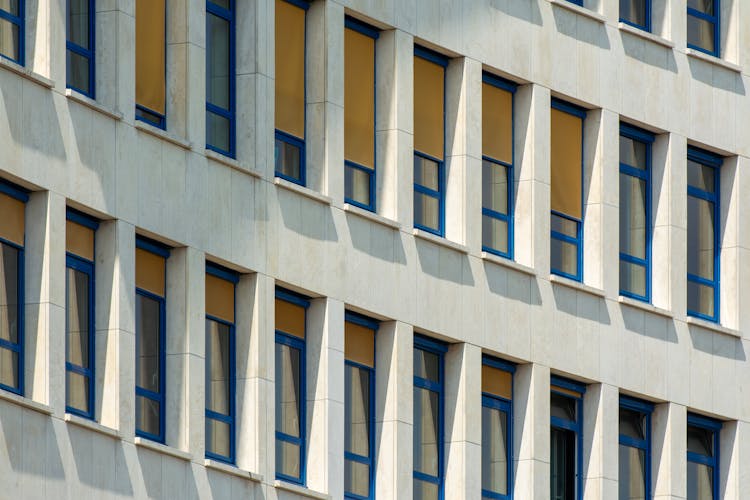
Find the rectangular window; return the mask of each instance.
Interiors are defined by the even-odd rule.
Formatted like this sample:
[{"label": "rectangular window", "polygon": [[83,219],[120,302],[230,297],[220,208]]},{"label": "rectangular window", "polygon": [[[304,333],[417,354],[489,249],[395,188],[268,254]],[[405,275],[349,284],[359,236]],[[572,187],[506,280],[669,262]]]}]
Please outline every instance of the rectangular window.
[{"label": "rectangular window", "polygon": [[512,450],[513,446],[512,427],[513,415],[512,410],[514,365],[488,356],[483,356],[482,375],[482,498],[508,500],[512,498],[513,460]]},{"label": "rectangular window", "polygon": [[94,0],[67,0],[67,39],[66,43],[67,57],[67,87],[83,94],[93,99],[95,97],[94,70],[95,59],[94,44],[95,27],[94,22],[95,11]]},{"label": "rectangular window", "polygon": [[375,212],[375,52],[378,30],[347,16],[345,27],[345,99],[344,108],[345,130],[345,198],[346,202]]},{"label": "rectangular window", "polygon": [[444,113],[445,91],[445,70],[448,62],[447,58],[430,50],[415,46],[414,51],[414,206],[414,227],[442,236],[444,232],[445,183],[444,154],[445,119]]},{"label": "rectangular window", "polygon": [[136,435],[163,443],[165,439],[165,386],[166,304],[166,260],[169,255],[168,249],[158,243],[137,236],[135,253],[136,275],[136,367],[135,396],[136,400],[135,425]]},{"label": "rectangular window", "polygon": [[551,376],[551,407],[550,476],[551,500],[582,500],[582,467],[583,445],[582,425],[583,421],[583,396],[585,392],[585,385],[555,376]]},{"label": "rectangular window", "polygon": [[66,227],[66,390],[66,411],[90,419],[94,419],[94,409],[95,369],[94,365],[95,353],[94,340],[95,336],[94,315],[94,258],[95,232],[98,226],[96,221],[72,209],[68,209]]},{"label": "rectangular window", "polygon": [[206,406],[205,412],[206,426],[206,457],[230,463],[235,462],[235,385],[236,381],[235,320],[235,289],[240,277],[236,273],[211,263],[206,263],[205,299],[206,303],[205,375],[206,392],[205,396]]},{"label": "rectangular window", "polygon": [[619,0],[620,14],[620,21],[643,30],[651,32],[651,0]]},{"label": "rectangular window", "polygon": [[624,396],[620,396],[619,421],[619,500],[648,500],[651,496],[651,417],[653,410],[653,404]]},{"label": "rectangular window", "polygon": [[720,53],[720,13],[718,0],[687,0],[687,43],[688,47],[694,49],[719,57]]},{"label": "rectangular window", "polygon": [[413,357],[414,375],[413,400],[413,449],[414,464],[413,479],[413,500],[438,500],[443,497],[444,469],[443,437],[444,417],[444,355],[447,350],[447,344],[421,336],[415,336]]},{"label": "rectangular window", "polygon": [[514,182],[513,165],[513,96],[517,85],[484,72],[482,91],[482,250],[512,259],[513,255],[513,186]]},{"label": "rectangular window", "polygon": [[235,153],[235,41],[234,0],[207,0],[206,5],[206,114],[206,147],[220,153],[233,158]]},{"label": "rectangular window", "polygon": [[620,125],[620,216],[619,220],[620,256],[620,295],[650,302],[651,297],[651,151],[654,138],[653,134],[625,124]]},{"label": "rectangular window", "polygon": [[583,125],[586,113],[582,108],[553,98],[551,113],[551,266],[551,272],[578,281],[582,281],[582,245],[583,205],[582,191],[583,175]]},{"label": "rectangular window", "polygon": [[292,292],[277,288],[275,303],[275,389],[276,412],[275,423],[276,433],[276,478],[305,485],[306,408],[306,366],[305,357],[306,311],[310,300]]},{"label": "rectangular window", "polygon": [[719,219],[719,178],[722,159],[715,154],[688,146],[687,173],[688,183],[687,216],[687,314],[716,322],[719,322],[719,233],[717,226]]},{"label": "rectangular window", "polygon": [[719,500],[719,440],[722,423],[713,419],[689,413],[687,417],[687,500]]},{"label": "rectangular window", "polygon": [[23,191],[0,180],[0,254],[0,388],[20,395],[24,395],[24,352],[23,348],[24,330],[24,255],[25,233],[25,203],[29,196]]},{"label": "rectangular window", "polygon": [[24,64],[25,29],[24,25],[25,13],[25,0],[5,0],[0,3],[0,39],[0,56],[7,58],[23,66]]},{"label": "rectangular window", "polygon": [[306,185],[305,158],[305,107],[306,89],[305,85],[306,67],[305,53],[306,21],[306,11],[309,6],[308,2],[301,0],[276,0],[275,5],[275,72],[275,175],[301,185]]},{"label": "rectangular window", "polygon": [[374,409],[375,387],[375,335],[379,324],[375,321],[354,313],[347,312],[345,326],[345,497],[360,500],[374,498]]},{"label": "rectangular window", "polygon": [[166,0],[136,0],[135,10],[136,14],[135,24],[136,32],[136,118],[159,128],[166,129]]}]

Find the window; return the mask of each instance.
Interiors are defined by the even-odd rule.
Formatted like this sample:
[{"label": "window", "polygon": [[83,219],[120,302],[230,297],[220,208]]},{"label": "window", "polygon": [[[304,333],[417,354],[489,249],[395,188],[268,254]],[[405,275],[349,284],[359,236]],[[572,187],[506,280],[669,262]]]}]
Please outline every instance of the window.
[{"label": "window", "polygon": [[687,500],[719,500],[719,439],[722,423],[713,419],[688,413],[687,420]]},{"label": "window", "polygon": [[583,6],[583,0],[568,0],[569,2],[579,6]]},{"label": "window", "polygon": [[654,138],[652,134],[622,123],[620,129],[620,217],[619,221],[620,255],[620,295],[650,302],[651,296],[651,151]]},{"label": "window", "polygon": [[483,356],[482,375],[482,498],[508,500],[512,498],[513,468],[512,406],[514,365],[488,356]]},{"label": "window", "polygon": [[689,48],[695,49],[718,57],[720,53],[720,13],[718,0],[687,0],[687,44]]},{"label": "window", "polygon": [[234,0],[206,0],[206,39],[207,43],[206,54],[206,120],[207,148],[231,157],[235,157],[235,43]]},{"label": "window", "polygon": [[214,264],[207,263],[206,268],[205,299],[206,303],[206,336],[205,343],[206,408],[205,412],[206,426],[206,457],[230,463],[235,463],[235,384],[236,380],[235,359],[235,286],[239,279],[237,274]]},{"label": "window", "polygon": [[136,14],[135,26],[136,30],[136,118],[159,128],[166,129],[166,9],[165,0],[136,0],[135,10]]},{"label": "window", "polygon": [[306,310],[310,303],[307,299],[294,293],[277,288],[275,304],[275,379],[276,423],[276,478],[300,484],[305,484],[306,411],[305,336]]},{"label": "window", "polygon": [[68,208],[66,228],[66,360],[66,411],[90,419],[94,419],[95,353],[94,340],[95,336],[94,317],[94,256],[95,234],[98,223],[89,217]]},{"label": "window", "polygon": [[136,274],[136,288],[135,292],[136,306],[136,332],[135,429],[137,435],[163,443],[165,439],[165,392],[166,298],[166,260],[170,253],[164,246],[141,237],[137,237],[135,254]]},{"label": "window", "polygon": [[375,212],[375,43],[378,36],[378,30],[347,16],[345,34],[345,99],[344,108],[345,130],[345,198],[346,202]]},{"label": "window", "polygon": [[619,0],[620,8],[620,21],[649,32],[651,31],[651,0]]},{"label": "window", "polygon": [[25,203],[28,199],[26,192],[7,183],[0,181],[0,256],[0,363],[0,388],[20,395],[24,395],[24,255],[25,233]]},{"label": "window", "polygon": [[583,124],[586,112],[581,108],[553,98],[551,114],[551,272],[578,281],[582,281],[582,247],[583,203],[582,195],[583,145]]},{"label": "window", "polygon": [[67,0],[67,39],[66,43],[67,55],[67,87],[79,92],[94,99],[95,81],[94,69],[95,59],[94,45],[95,27],[94,23],[95,9],[94,0]]},{"label": "window", "polygon": [[420,336],[415,336],[414,343],[413,434],[413,454],[414,458],[413,485],[413,500],[437,500],[443,497],[443,469],[444,465],[443,444],[444,411],[443,407],[444,387],[444,355],[448,347],[440,342]]},{"label": "window", "polygon": [[620,396],[619,421],[619,500],[646,500],[651,498],[651,417],[653,410],[653,405],[636,399]]},{"label": "window", "polygon": [[0,3],[0,31],[3,35],[0,39],[0,55],[24,66],[25,27],[24,27],[25,9],[25,0],[6,0]]},{"label": "window", "polygon": [[514,177],[513,170],[513,96],[516,85],[486,73],[483,74],[482,99],[482,250],[512,259],[513,255],[513,221],[512,206]]},{"label": "window", "polygon": [[687,223],[687,306],[688,314],[715,322],[719,322],[719,233],[717,228],[719,209],[719,181],[721,158],[711,153],[689,146],[687,165],[688,192]]},{"label": "window", "polygon": [[447,59],[441,55],[420,47],[414,47],[414,70],[414,227],[442,236],[444,232],[444,192],[445,188],[444,153],[445,118],[444,113],[445,87],[445,69],[447,65]]},{"label": "window", "polygon": [[275,29],[275,143],[275,175],[301,185],[306,185],[305,158],[305,100],[306,96],[305,79],[305,62],[306,10],[309,5],[305,0],[276,0]]},{"label": "window", "polygon": [[345,326],[345,497],[353,499],[374,499],[374,427],[375,373],[375,336],[378,325],[376,321],[347,311]]},{"label": "window", "polygon": [[551,380],[551,410],[550,472],[551,500],[580,500],[582,496],[582,468],[583,444],[582,433],[583,411],[583,396],[586,390],[584,385],[552,375]]}]

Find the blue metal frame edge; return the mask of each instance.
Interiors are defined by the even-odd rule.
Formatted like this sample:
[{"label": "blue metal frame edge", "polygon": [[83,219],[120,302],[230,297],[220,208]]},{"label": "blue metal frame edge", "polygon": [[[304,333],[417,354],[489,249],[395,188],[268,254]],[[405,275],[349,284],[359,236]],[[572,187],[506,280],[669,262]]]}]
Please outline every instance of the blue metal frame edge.
[{"label": "blue metal frame edge", "polygon": [[379,36],[380,30],[373,26],[349,15],[346,15],[345,20],[345,27],[351,29],[376,40]]},{"label": "blue metal frame edge", "polygon": [[206,260],[205,269],[205,273],[214,276],[237,285],[239,281],[239,273],[218,264]]},{"label": "blue metal frame edge", "polygon": [[449,57],[427,48],[420,45],[414,44],[414,55],[421,58],[441,66],[444,68],[448,67]]},{"label": "blue metal frame edge", "polygon": [[66,219],[90,229],[96,231],[99,226],[99,221],[93,217],[83,213],[77,210],[70,207],[66,207]]},{"label": "blue metal frame edge", "polygon": [[577,392],[582,396],[586,393],[586,384],[579,382],[574,381],[570,379],[555,375],[550,375],[550,386],[555,386],[572,391]]},{"label": "blue metal frame edge", "polygon": [[144,250],[157,255],[166,259],[170,256],[171,248],[163,244],[149,238],[140,235],[136,235],[136,248]]}]

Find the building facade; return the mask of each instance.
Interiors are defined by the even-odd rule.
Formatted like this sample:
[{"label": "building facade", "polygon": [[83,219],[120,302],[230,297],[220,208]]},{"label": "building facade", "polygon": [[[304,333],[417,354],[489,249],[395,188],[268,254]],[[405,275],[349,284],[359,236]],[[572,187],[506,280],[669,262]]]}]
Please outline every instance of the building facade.
[{"label": "building facade", "polygon": [[0,8],[0,498],[333,499],[742,500],[750,497],[750,166],[750,5],[738,0],[8,0]]}]

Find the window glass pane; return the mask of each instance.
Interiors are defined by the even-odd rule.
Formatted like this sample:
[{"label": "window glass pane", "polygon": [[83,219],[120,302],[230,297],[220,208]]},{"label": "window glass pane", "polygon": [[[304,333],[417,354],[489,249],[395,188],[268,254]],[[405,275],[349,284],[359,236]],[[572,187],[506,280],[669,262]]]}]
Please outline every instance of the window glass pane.
[{"label": "window glass pane", "polygon": [[688,264],[687,269],[689,274],[693,274],[709,280],[714,280],[715,239],[714,234],[714,203],[691,196],[688,196],[687,244]]},{"label": "window glass pane", "polygon": [[414,500],[439,500],[439,488],[437,484],[420,480],[415,478],[413,486],[413,496]]},{"label": "window glass pane", "polygon": [[73,408],[85,413],[89,413],[89,378],[81,374],[69,371],[66,371],[66,382],[67,386],[66,399],[66,406]]},{"label": "window glass pane", "polygon": [[285,434],[295,437],[300,437],[300,351],[289,346],[277,343],[275,360],[276,364],[276,382],[275,386],[276,406],[276,430]]},{"label": "window glass pane", "polygon": [[0,242],[0,339],[16,344],[18,343],[18,262],[19,250]]},{"label": "window glass pane", "polygon": [[301,180],[301,165],[300,148],[289,143],[277,139],[275,142],[275,171],[290,178]]},{"label": "window glass pane", "polygon": [[482,185],[483,193],[483,207],[504,214],[508,214],[508,171],[507,167],[491,162],[484,160],[483,165]]},{"label": "window glass pane", "polygon": [[85,57],[69,50],[67,52],[67,85],[85,94],[89,94],[91,91],[89,83],[89,60]]},{"label": "window glass pane", "polygon": [[365,497],[369,497],[370,472],[370,467],[366,464],[350,460],[345,460],[345,492]]},{"label": "window glass pane", "polygon": [[620,173],[620,251],[634,257],[646,260],[647,234],[646,205],[646,180]]},{"label": "window glass pane", "polygon": [[4,348],[0,348],[0,384],[17,389],[19,388],[18,353]]},{"label": "window glass pane", "polygon": [[229,457],[231,456],[230,442],[230,424],[210,418],[206,418],[206,451],[220,456]]},{"label": "window glass pane", "polygon": [[555,428],[551,428],[550,455],[550,472],[551,500],[574,500],[575,496],[576,488],[575,482],[576,470],[575,460],[576,456],[576,434],[571,431]]},{"label": "window glass pane", "polygon": [[161,314],[159,302],[151,298],[136,293],[136,333],[137,355],[136,385],[149,391],[160,392],[160,330]]},{"label": "window glass pane", "polygon": [[620,290],[628,292],[642,297],[646,297],[646,268],[643,266],[638,264],[634,264],[620,259]]},{"label": "window glass pane", "polygon": [[714,33],[715,25],[709,21],[689,15],[687,17],[687,42],[689,45],[699,47],[709,52],[713,53],[715,50],[715,46]]},{"label": "window glass pane", "polygon": [[0,19],[0,54],[16,61],[20,60],[19,47],[19,26],[5,19]]},{"label": "window glass pane", "polygon": [[646,500],[646,491],[645,480],[646,476],[645,451],[637,448],[621,445],[619,445],[619,500]]},{"label": "window glass pane", "polygon": [[641,170],[646,170],[647,166],[647,147],[645,143],[624,136],[620,136],[620,162],[622,163]]},{"label": "window glass pane", "polygon": [[414,367],[414,376],[436,382],[440,383],[440,358],[437,354],[423,350],[424,349],[415,348],[413,357]]},{"label": "window glass pane", "polygon": [[635,439],[644,440],[646,439],[646,434],[647,416],[640,412],[622,408],[619,409],[619,431],[620,435],[627,436]]},{"label": "window glass pane", "polygon": [[346,198],[367,206],[371,205],[370,194],[370,190],[371,174],[361,169],[349,166],[345,166],[345,180]]},{"label": "window glass pane", "polygon": [[230,415],[230,403],[231,399],[230,386],[230,326],[210,320],[206,320],[206,357],[208,364],[206,368],[206,409],[226,415]]},{"label": "window glass pane", "polygon": [[276,442],[276,472],[294,478],[300,478],[300,449],[298,445],[277,439]]},{"label": "window glass pane", "polygon": [[136,427],[139,431],[148,433],[156,436],[160,436],[160,406],[159,402],[150,399],[142,396],[136,395]]},{"label": "window glass pane", "polygon": [[414,196],[414,224],[421,226],[437,231],[440,229],[439,218],[439,198],[415,191]]},{"label": "window glass pane", "polygon": [[699,313],[711,317],[715,316],[714,300],[715,296],[713,287],[704,285],[688,280],[687,285],[687,308],[689,311]]},{"label": "window glass pane", "polygon": [[15,16],[19,16],[19,4],[20,0],[0,0],[0,9],[11,14]]},{"label": "window glass pane", "polygon": [[714,500],[713,491],[713,471],[712,467],[706,465],[688,461],[687,464],[687,500]]},{"label": "window glass pane", "polygon": [[508,226],[507,222],[487,215],[483,215],[482,220],[482,238],[483,246],[505,253],[508,253]]},{"label": "window glass pane", "polygon": [[207,129],[207,144],[226,152],[230,152],[231,148],[230,140],[231,130],[230,120],[214,113],[207,111],[207,121],[206,125]]},{"label": "window glass pane", "polygon": [[68,40],[84,49],[89,49],[89,0],[68,0]]},{"label": "window glass pane", "polygon": [[620,18],[629,22],[641,26],[645,26],[646,22],[646,0],[620,0]]},{"label": "window glass pane", "polygon": [[508,453],[507,430],[507,414],[499,409],[483,407],[482,420],[482,489],[499,494],[508,494],[508,466],[507,459]]},{"label": "window glass pane", "polygon": [[345,418],[345,451],[364,457],[369,457],[370,447],[369,441],[370,421],[370,374],[368,370],[346,364],[345,369],[345,395],[346,399]]},{"label": "window glass pane", "polygon": [[688,185],[710,193],[713,193],[715,189],[715,177],[716,169],[688,160]]},{"label": "window glass pane", "polygon": [[577,237],[578,226],[578,222],[567,218],[561,217],[555,214],[551,214],[551,230],[558,232],[570,237],[575,238]]},{"label": "window glass pane", "polygon": [[89,276],[82,272],[69,268],[67,268],[67,332],[68,336],[67,343],[67,362],[85,368],[89,368]]},{"label": "window glass pane", "polygon": [[207,27],[207,83],[206,96],[208,102],[226,110],[230,110],[230,22],[211,13],[206,13]]},{"label": "window glass pane", "polygon": [[438,468],[438,393],[414,386],[414,443],[413,447],[414,459],[414,470],[437,477],[439,473]]},{"label": "window glass pane", "polygon": [[578,273],[578,247],[576,245],[553,238],[551,240],[551,268],[557,271],[576,276]]},{"label": "window glass pane", "polygon": [[688,0],[687,3],[688,7],[713,16],[714,10],[714,4],[715,0]]},{"label": "window glass pane", "polygon": [[575,421],[577,417],[577,401],[573,398],[553,392],[551,394],[551,416],[571,421]]},{"label": "window glass pane", "polygon": [[414,182],[425,187],[435,191],[439,191],[439,165],[437,162],[415,155],[414,158]]},{"label": "window glass pane", "polygon": [[211,3],[217,6],[225,9],[228,10],[230,9],[230,0],[210,0]]},{"label": "window glass pane", "polygon": [[687,429],[687,451],[698,454],[711,457],[713,456],[713,432],[707,429],[702,428],[689,425]]}]

